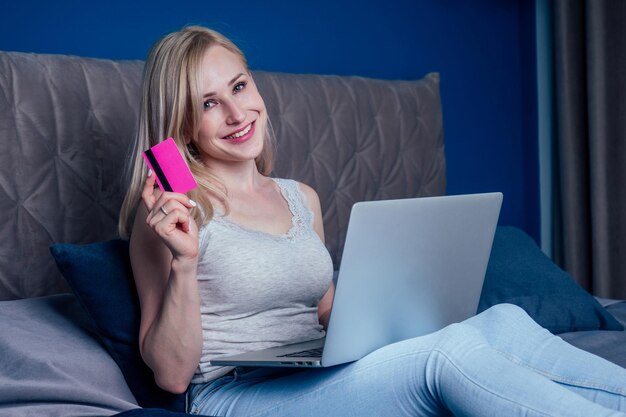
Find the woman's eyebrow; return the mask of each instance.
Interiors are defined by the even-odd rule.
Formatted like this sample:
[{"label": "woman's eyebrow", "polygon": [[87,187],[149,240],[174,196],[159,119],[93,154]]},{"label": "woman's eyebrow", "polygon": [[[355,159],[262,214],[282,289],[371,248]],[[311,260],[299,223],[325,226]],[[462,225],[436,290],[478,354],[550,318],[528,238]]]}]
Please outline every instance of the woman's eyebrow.
[{"label": "woman's eyebrow", "polygon": [[[241,76],[246,75],[243,73],[238,73],[234,78],[229,81],[228,85],[230,86],[234,84]],[[205,98],[213,96],[217,94],[216,92],[208,92],[203,95],[203,98]]]}]

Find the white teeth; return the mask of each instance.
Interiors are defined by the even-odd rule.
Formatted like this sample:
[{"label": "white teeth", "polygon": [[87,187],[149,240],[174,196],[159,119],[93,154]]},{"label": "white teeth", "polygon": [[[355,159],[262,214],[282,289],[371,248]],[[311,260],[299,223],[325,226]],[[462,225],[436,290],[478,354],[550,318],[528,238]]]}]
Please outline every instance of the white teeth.
[{"label": "white teeth", "polygon": [[231,139],[238,138],[243,136],[249,132],[251,128],[251,124],[244,129],[243,130],[232,135],[226,136],[225,139]]}]

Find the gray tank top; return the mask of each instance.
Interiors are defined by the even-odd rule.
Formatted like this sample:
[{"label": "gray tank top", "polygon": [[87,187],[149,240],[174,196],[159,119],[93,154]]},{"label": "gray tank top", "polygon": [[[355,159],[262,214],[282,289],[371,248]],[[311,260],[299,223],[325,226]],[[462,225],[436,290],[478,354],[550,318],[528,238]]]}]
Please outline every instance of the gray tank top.
[{"label": "gray tank top", "polygon": [[317,304],[332,282],[333,268],[329,253],[313,228],[313,214],[309,208],[305,197],[295,180],[274,179],[280,188],[292,214],[292,228],[284,235],[276,235],[246,228],[218,214],[200,230],[199,239],[200,256],[197,276],[201,301],[201,318],[203,334],[203,349],[199,365],[191,383],[208,382],[229,372],[233,368],[209,366],[208,359],[224,354],[233,354],[324,337],[324,331],[317,318]]}]

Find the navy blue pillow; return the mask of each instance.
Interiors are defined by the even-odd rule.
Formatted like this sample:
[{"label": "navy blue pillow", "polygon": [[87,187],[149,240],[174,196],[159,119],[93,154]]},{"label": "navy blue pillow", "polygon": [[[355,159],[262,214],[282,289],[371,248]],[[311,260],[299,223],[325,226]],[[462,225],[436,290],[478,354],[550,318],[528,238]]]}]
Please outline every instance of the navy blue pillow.
[{"label": "navy blue pillow", "polygon": [[128,242],[120,240],[109,241],[83,245],[73,244],[54,244],[49,248],[61,272],[71,287],[79,302],[95,324],[98,333],[104,345],[121,370],[129,387],[141,407],[163,408],[172,411],[185,411],[185,394],[177,395],[164,391],[156,385],[152,371],[142,360],[138,345],[138,335],[140,319],[140,309],[129,258]]},{"label": "navy blue pillow", "polygon": [[576,283],[572,277],[556,265],[542,252],[533,239],[521,230],[514,227],[498,227],[495,236],[478,310],[480,312],[498,303],[511,303],[520,306],[539,324],[555,334],[575,331],[598,330],[624,330],[623,326],[597,302],[595,298]]}]

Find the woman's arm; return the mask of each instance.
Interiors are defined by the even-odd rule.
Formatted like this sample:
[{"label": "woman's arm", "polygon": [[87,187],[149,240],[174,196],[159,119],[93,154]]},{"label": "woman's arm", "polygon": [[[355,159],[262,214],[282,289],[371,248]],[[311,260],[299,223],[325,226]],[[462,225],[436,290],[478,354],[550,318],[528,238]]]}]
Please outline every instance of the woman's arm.
[{"label": "woman's arm", "polygon": [[[313,188],[303,183],[299,183],[301,190],[306,196],[309,207],[314,214],[313,228],[319,236],[322,242],[325,242],[322,213],[319,197]],[[325,294],[320,300],[318,304],[318,317],[319,321],[325,328],[327,327],[333,300],[335,287],[333,282]]]},{"label": "woman's arm", "polygon": [[322,324],[325,329],[328,327],[334,294],[335,288],[334,282],[332,282],[328,290],[324,296],[323,296],[318,305],[318,317],[320,324]]},{"label": "woman's arm", "polygon": [[[172,193],[161,193],[154,189],[154,173],[147,180],[142,196],[143,204],[138,207],[130,242],[130,258],[141,307],[139,342],[140,351],[145,362],[153,370],[156,383],[165,390],[179,394],[185,391],[199,363],[202,347],[202,334],[200,318],[200,306],[196,275],[198,248],[198,229],[188,210],[193,206],[185,195]],[[167,215],[160,210],[163,206]]]}]

